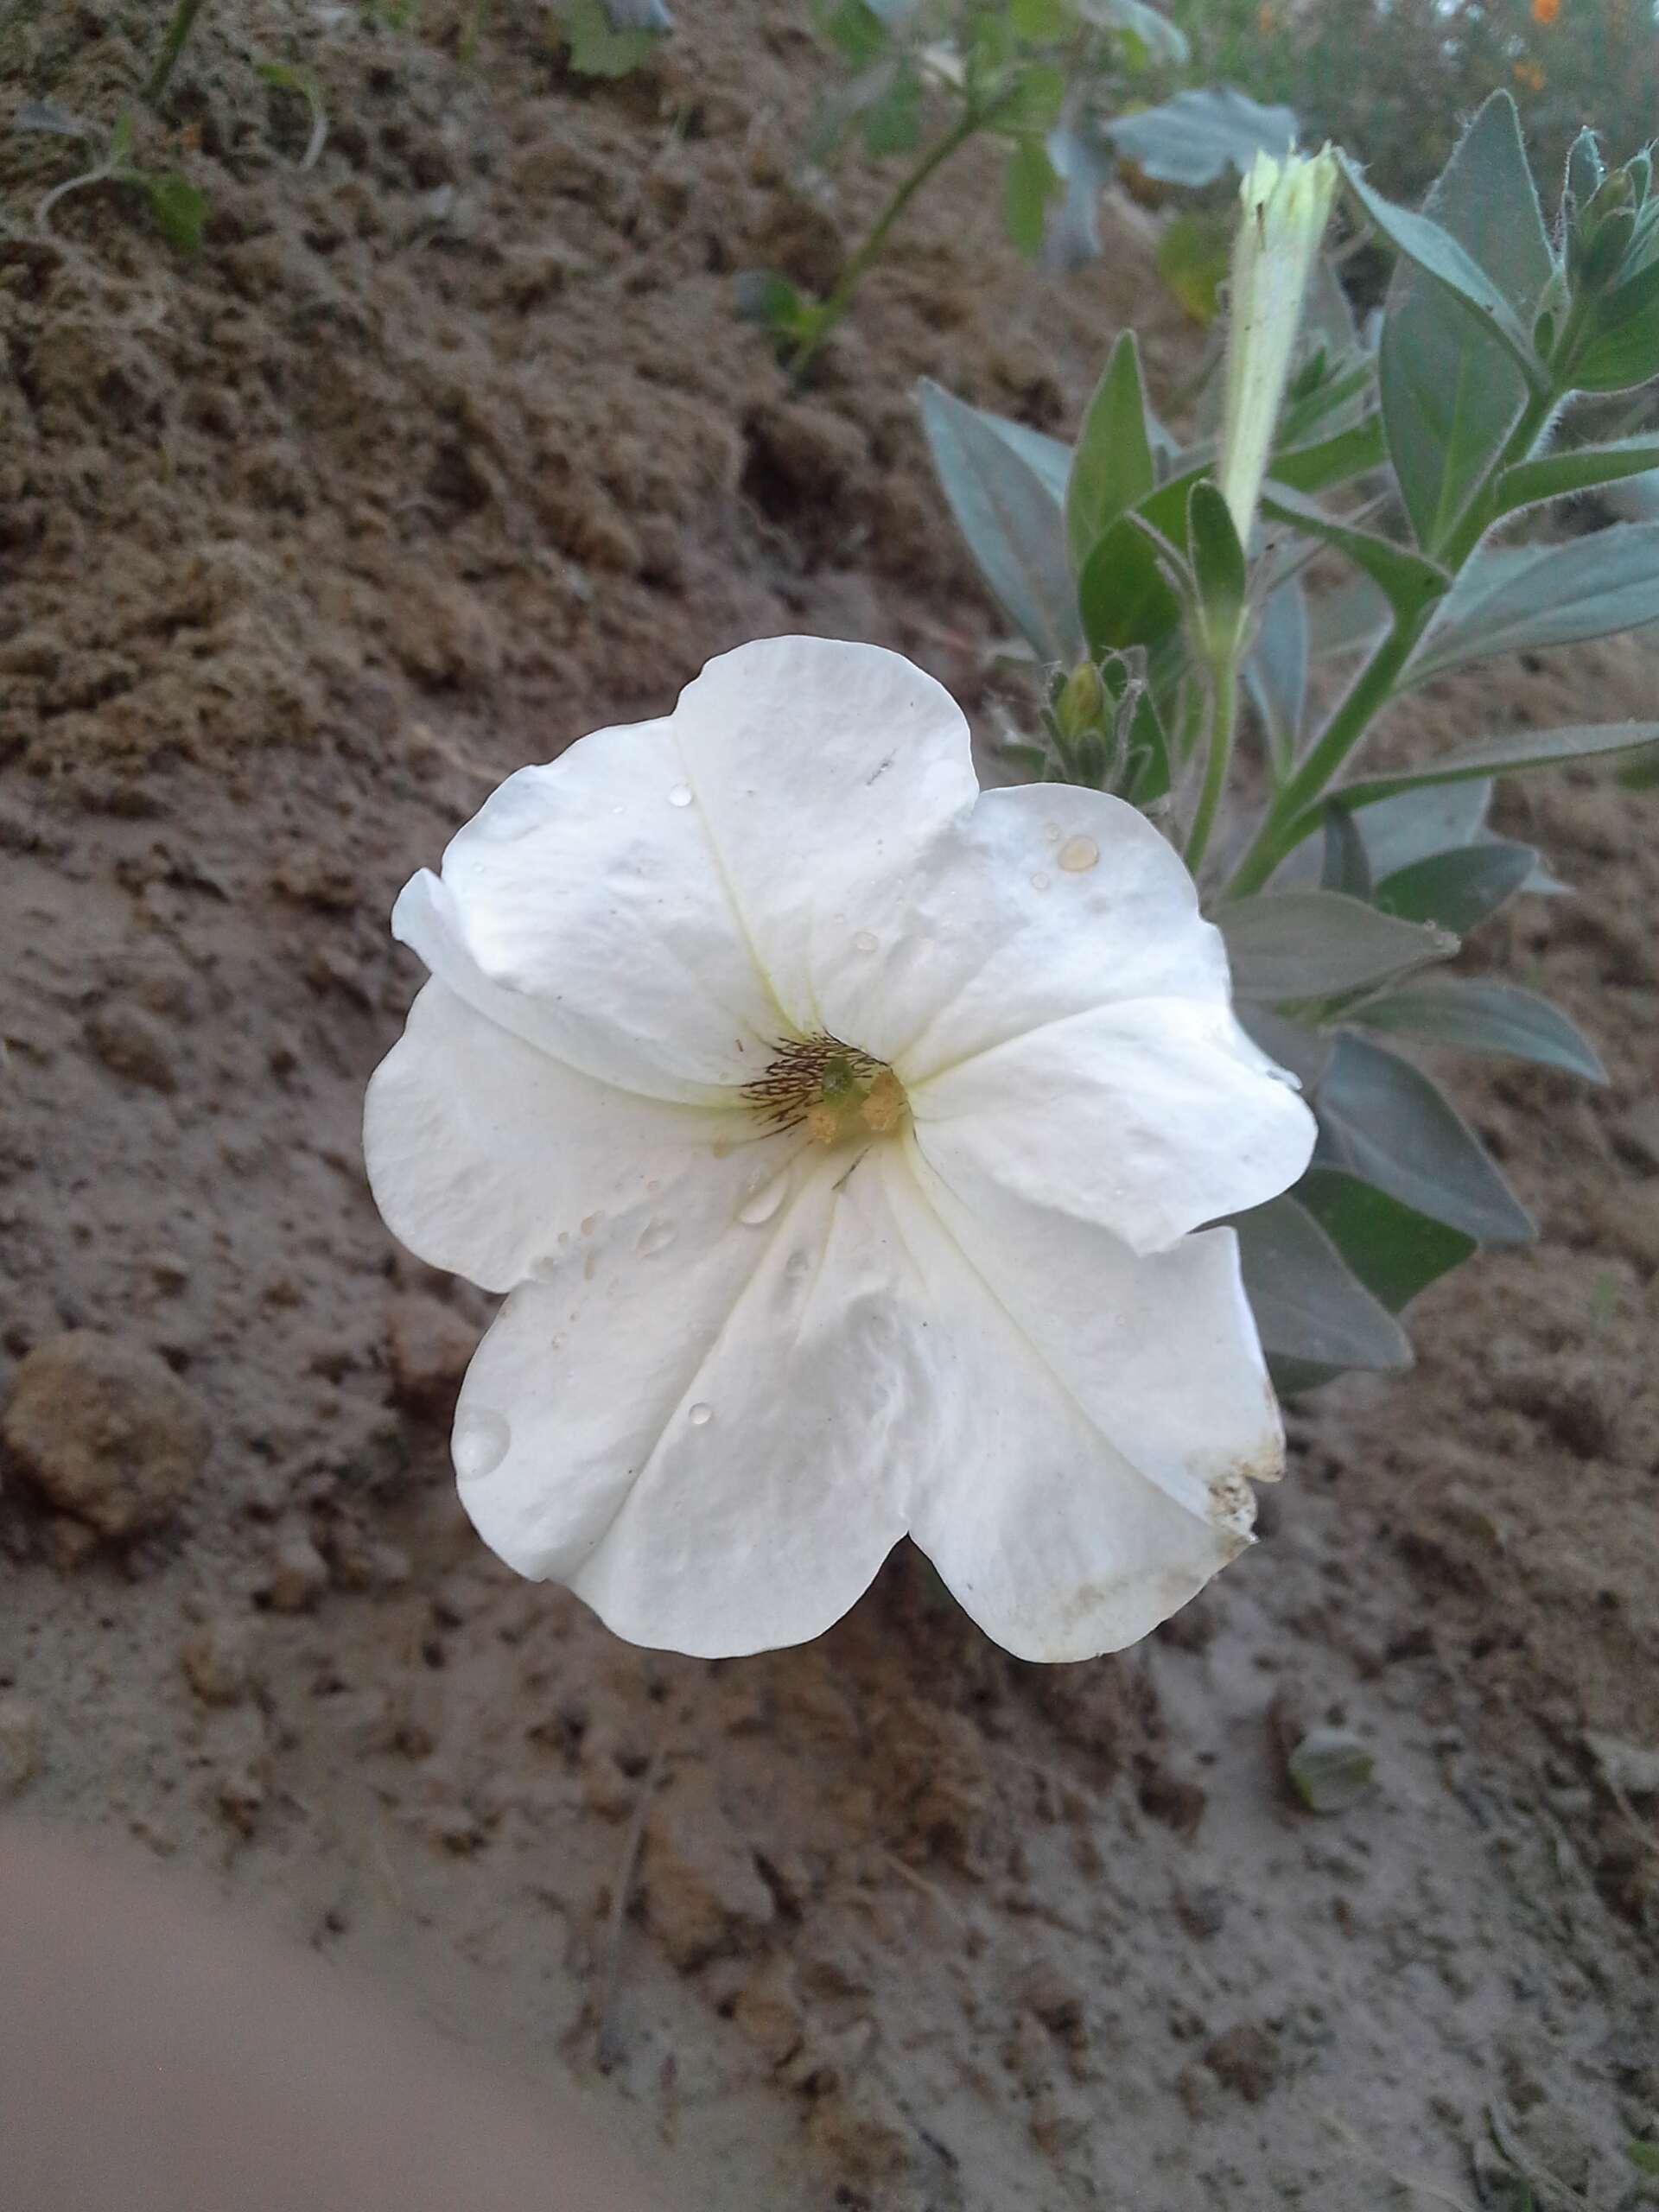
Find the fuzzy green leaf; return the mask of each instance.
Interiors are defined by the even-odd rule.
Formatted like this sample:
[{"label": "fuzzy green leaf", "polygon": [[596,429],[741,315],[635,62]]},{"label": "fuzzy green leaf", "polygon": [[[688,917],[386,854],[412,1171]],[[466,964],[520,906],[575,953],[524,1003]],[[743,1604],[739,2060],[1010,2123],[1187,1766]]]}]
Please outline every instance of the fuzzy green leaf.
[{"label": "fuzzy green leaf", "polygon": [[[1380,388],[1389,442],[1403,499],[1419,543],[1432,553],[1444,545],[1508,438],[1527,399],[1527,380],[1503,341],[1473,325],[1463,302],[1448,298],[1444,285],[1406,258],[1395,270],[1386,305],[1379,359]],[[1429,196],[1425,211],[1487,276],[1522,327],[1528,327],[1554,264],[1512,99],[1498,92],[1483,106]]]},{"label": "fuzzy green leaf", "polygon": [[1567,449],[1516,464],[1504,471],[1498,483],[1497,512],[1500,516],[1537,503],[1659,469],[1659,440],[1646,435],[1599,445]]},{"label": "fuzzy green leaf", "polygon": [[1407,684],[1503,653],[1548,647],[1608,635],[1659,620],[1659,523],[1615,524],[1565,544],[1489,547],[1468,563],[1447,593],[1403,679]]},{"label": "fuzzy green leaf", "polygon": [[1271,483],[1261,498],[1262,512],[1339,550],[1381,589],[1399,621],[1414,620],[1425,607],[1446,593],[1451,581],[1446,571],[1418,553],[1332,518],[1292,491]]},{"label": "fuzzy green leaf", "polygon": [[1338,1040],[1315,1101],[1321,1130],[1317,1161],[1352,1174],[1418,1211],[1487,1244],[1530,1242],[1536,1229],[1497,1166],[1436,1084],[1409,1063],[1363,1039],[1346,1033]]},{"label": "fuzzy green leaf", "polygon": [[1294,1196],[1285,1195],[1232,1219],[1238,1239],[1241,1271],[1264,1351],[1273,1357],[1311,1363],[1337,1370],[1403,1370],[1411,1364],[1410,1343],[1397,1321],[1356,1277],[1325,1231]]},{"label": "fuzzy green leaf", "polygon": [[1433,924],[1460,936],[1479,925],[1522,887],[1537,862],[1537,853],[1527,845],[1495,839],[1421,857],[1383,878],[1375,885],[1374,901],[1379,910],[1406,920]]},{"label": "fuzzy green leaf", "polygon": [[1331,795],[1352,809],[1364,808],[1407,792],[1444,784],[1533,772],[1574,763],[1633,766],[1659,753],[1659,722],[1629,721],[1603,725],[1570,726],[1547,731],[1529,731],[1483,742],[1421,767],[1382,774],[1338,789]]},{"label": "fuzzy green leaf", "polygon": [[1505,982],[1448,976],[1427,980],[1370,1000],[1352,1010],[1348,1018],[1370,1028],[1476,1053],[1514,1058],[1562,1070],[1598,1084],[1606,1081],[1605,1070],[1592,1045],[1562,1012],[1543,998]]},{"label": "fuzzy green leaf", "polygon": [[1455,953],[1458,940],[1441,931],[1396,920],[1351,897],[1325,889],[1269,893],[1220,906],[1212,916],[1226,943],[1236,995],[1272,1005],[1328,997],[1361,988]]},{"label": "fuzzy green leaf", "polygon": [[1294,111],[1285,107],[1264,107],[1230,86],[1182,92],[1160,105],[1111,118],[1104,126],[1120,150],[1150,178],[1187,186],[1200,186],[1212,181],[1231,166],[1243,172],[1258,151],[1281,156],[1294,143],[1300,125]]},{"label": "fuzzy green leaf", "polygon": [[990,420],[926,378],[919,385],[923,423],[937,473],[963,533],[988,585],[1040,658],[1071,663],[1077,658],[1082,641],[1060,505],[1053,486]]},{"label": "fuzzy green leaf", "polygon": [[1539,385],[1542,373],[1527,332],[1516,313],[1493,281],[1451,232],[1427,216],[1397,207],[1374,191],[1345,154],[1337,156],[1350,189],[1363,213],[1389,244],[1463,311],[1473,334],[1489,330],[1496,335],[1529,385]]},{"label": "fuzzy green leaf", "polygon": [[1066,530],[1073,566],[1079,570],[1108,525],[1152,493],[1155,480],[1136,338],[1131,330],[1118,337],[1087,409],[1073,456],[1065,496]]}]

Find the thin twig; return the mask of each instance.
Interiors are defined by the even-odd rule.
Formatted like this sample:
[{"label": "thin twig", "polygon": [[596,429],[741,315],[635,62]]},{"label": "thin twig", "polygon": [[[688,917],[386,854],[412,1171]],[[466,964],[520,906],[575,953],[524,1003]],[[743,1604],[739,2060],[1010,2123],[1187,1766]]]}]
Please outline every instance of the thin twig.
[{"label": "thin twig", "polygon": [[1447,2190],[1427,2177],[1402,2173],[1376,2154],[1349,2124],[1332,2112],[1321,2115],[1331,2132],[1342,2142],[1355,2162],[1408,2191],[1430,2199],[1453,2212],[1472,2212],[1466,2199]]},{"label": "thin twig", "polygon": [[939,1887],[909,1865],[893,1851],[883,1848],[879,1853],[883,1862],[912,1885],[959,1928],[964,1924],[963,1914]]},{"label": "thin twig", "polygon": [[609,2073],[624,2055],[614,2018],[626,1916],[632,1898],[649,1809],[666,1758],[664,1748],[659,1744],[646,1769],[627,1831],[613,1885],[607,1930],[605,1958],[596,2020],[596,2056],[601,2071]]}]

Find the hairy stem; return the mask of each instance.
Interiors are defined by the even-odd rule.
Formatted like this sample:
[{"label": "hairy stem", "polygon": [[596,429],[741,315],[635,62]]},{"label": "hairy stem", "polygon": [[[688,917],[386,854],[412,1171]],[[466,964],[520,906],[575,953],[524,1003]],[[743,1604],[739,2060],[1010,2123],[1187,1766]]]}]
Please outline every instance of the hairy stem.
[{"label": "hairy stem", "polygon": [[1219,652],[1211,663],[1211,709],[1207,756],[1198,800],[1184,854],[1189,872],[1196,878],[1213,830],[1230,768],[1236,724],[1238,694],[1236,655]]},{"label": "hairy stem", "polygon": [[[1318,826],[1319,802],[1332,779],[1355,751],[1383,707],[1437,608],[1433,601],[1408,620],[1395,622],[1356,677],[1301,765],[1280,789],[1226,889],[1228,898],[1245,897],[1259,891],[1291,850]],[[1493,521],[1495,487],[1503,470],[1531,454],[1560,394],[1553,391],[1532,395],[1446,548],[1445,564],[1455,579]]]}]

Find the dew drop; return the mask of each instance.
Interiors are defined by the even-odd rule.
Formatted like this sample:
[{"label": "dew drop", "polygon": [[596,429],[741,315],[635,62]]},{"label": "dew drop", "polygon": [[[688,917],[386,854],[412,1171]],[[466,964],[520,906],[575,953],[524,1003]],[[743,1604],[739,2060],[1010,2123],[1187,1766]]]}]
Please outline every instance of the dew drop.
[{"label": "dew drop", "polygon": [[554,1280],[560,1269],[561,1259],[559,1253],[554,1252],[543,1255],[530,1262],[528,1269],[529,1280],[539,1283],[545,1283]]},{"label": "dew drop", "polygon": [[452,1455],[458,1477],[463,1483],[481,1480],[493,1472],[506,1457],[512,1437],[507,1420],[496,1412],[480,1409],[462,1414],[456,1422],[452,1440]]},{"label": "dew drop", "polygon": [[556,1353],[563,1350],[565,1341],[563,1334],[555,1334],[550,1340],[550,1351]]},{"label": "dew drop", "polygon": [[811,1267],[811,1254],[804,1249],[798,1249],[791,1254],[785,1264],[785,1278],[791,1282],[798,1282],[805,1277]]},{"label": "dew drop", "polygon": [[745,1226],[760,1226],[770,1221],[779,1210],[785,1195],[787,1172],[775,1175],[752,1188],[738,1210],[736,1219]]},{"label": "dew drop", "polygon": [[597,1265],[597,1253],[590,1249],[585,1259],[582,1272],[584,1280],[590,1281],[594,1279]]},{"label": "dew drop", "polygon": [[713,1420],[713,1408],[709,1404],[701,1402],[690,1406],[688,1417],[691,1426],[704,1427]]},{"label": "dew drop", "polygon": [[1039,872],[1033,874],[1030,880],[1033,888],[1041,891],[1049,887],[1050,879],[1046,873]]},{"label": "dew drop", "polygon": [[1043,833],[1046,841],[1052,844],[1058,844],[1060,841],[1062,834],[1061,825],[1057,822],[1051,821],[1045,824]]},{"label": "dew drop", "polygon": [[682,783],[672,787],[668,793],[669,804],[677,808],[684,808],[692,804],[693,794],[690,786]]},{"label": "dew drop", "polygon": [[875,951],[878,946],[878,940],[874,933],[866,929],[856,933],[853,941],[855,949],[861,953],[868,955]]},{"label": "dew drop", "polygon": [[674,1223],[658,1217],[648,1222],[642,1231],[636,1248],[641,1255],[649,1256],[663,1251],[673,1241],[677,1232]]},{"label": "dew drop", "polygon": [[598,1225],[601,1218],[599,1214],[595,1213],[584,1217],[580,1224],[580,1232],[584,1236],[592,1236]]},{"label": "dew drop", "polygon": [[1065,842],[1057,855],[1057,865],[1064,871],[1075,874],[1085,872],[1096,867],[1100,856],[1099,846],[1093,838],[1077,835]]},{"label": "dew drop", "polygon": [[730,1141],[722,1139],[715,1141],[711,1148],[712,1156],[716,1159],[722,1159],[729,1156],[734,1147]]}]

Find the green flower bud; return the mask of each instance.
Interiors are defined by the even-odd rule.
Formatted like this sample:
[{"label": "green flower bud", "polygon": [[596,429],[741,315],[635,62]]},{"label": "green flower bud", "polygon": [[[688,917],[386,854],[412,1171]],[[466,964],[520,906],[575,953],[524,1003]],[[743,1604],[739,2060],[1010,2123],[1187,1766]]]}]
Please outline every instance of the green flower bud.
[{"label": "green flower bud", "polygon": [[1611,286],[1616,280],[1624,262],[1635,226],[1636,214],[1632,207],[1617,207],[1601,218],[1592,232],[1580,232],[1576,257],[1569,247],[1569,264],[1576,285],[1583,292],[1599,292]]},{"label": "green flower bud", "polygon": [[1056,715],[1061,730],[1066,737],[1075,739],[1098,722],[1106,696],[1099,671],[1091,661],[1079,662],[1065,680],[1056,706]]}]

